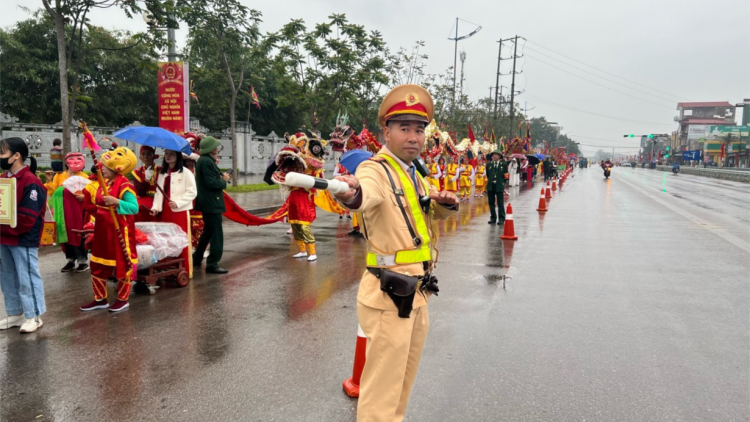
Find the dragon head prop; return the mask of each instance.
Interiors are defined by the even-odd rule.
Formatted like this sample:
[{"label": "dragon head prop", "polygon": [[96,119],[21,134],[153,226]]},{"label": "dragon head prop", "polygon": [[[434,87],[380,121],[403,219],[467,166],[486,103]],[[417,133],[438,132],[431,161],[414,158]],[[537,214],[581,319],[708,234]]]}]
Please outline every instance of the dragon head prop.
[{"label": "dragon head prop", "polygon": [[270,179],[279,184],[284,184],[287,173],[292,172],[303,173],[316,176],[323,167],[325,162],[325,148],[326,142],[320,139],[314,133],[309,136],[302,132],[298,132],[293,135],[284,134],[290,144],[281,149],[276,157],[275,163],[277,167]]},{"label": "dragon head prop", "polygon": [[[354,130],[350,126],[338,124],[330,135],[329,144],[330,142],[333,152],[343,152],[346,150],[353,149],[349,147],[349,143],[359,143],[359,140],[356,135]],[[354,150],[360,148],[355,146]]]}]

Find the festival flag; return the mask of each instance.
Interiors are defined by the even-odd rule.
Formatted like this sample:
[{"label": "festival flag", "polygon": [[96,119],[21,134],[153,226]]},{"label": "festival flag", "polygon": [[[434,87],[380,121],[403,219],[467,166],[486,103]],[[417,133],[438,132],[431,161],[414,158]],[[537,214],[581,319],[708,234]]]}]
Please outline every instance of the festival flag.
[{"label": "festival flag", "polygon": [[93,152],[97,152],[101,149],[96,141],[93,135],[84,123],[82,126],[83,132],[82,149],[89,149],[95,151]]},{"label": "festival flag", "polygon": [[721,146],[720,155],[720,159],[723,160],[726,156],[726,142],[723,142]]},{"label": "festival flag", "polygon": [[500,152],[504,152],[506,151],[506,147],[504,139],[504,137],[501,137],[500,140],[499,145],[499,149],[502,151]]},{"label": "festival flag", "polygon": [[255,90],[254,89],[253,85],[251,85],[250,89],[251,103],[255,105],[259,109],[261,109],[261,107],[258,96],[257,95]]},{"label": "festival flag", "polygon": [[195,100],[197,104],[199,104],[199,100],[197,96],[194,91],[194,82],[192,79],[190,82],[189,93],[190,97],[194,99]]},{"label": "festival flag", "polygon": [[475,136],[473,132],[470,123],[468,126],[468,138],[470,139],[471,143],[475,143],[476,141]]},{"label": "festival flag", "polygon": [[495,137],[494,129],[492,129],[491,133],[490,142],[492,143],[496,143],[496,135]]}]

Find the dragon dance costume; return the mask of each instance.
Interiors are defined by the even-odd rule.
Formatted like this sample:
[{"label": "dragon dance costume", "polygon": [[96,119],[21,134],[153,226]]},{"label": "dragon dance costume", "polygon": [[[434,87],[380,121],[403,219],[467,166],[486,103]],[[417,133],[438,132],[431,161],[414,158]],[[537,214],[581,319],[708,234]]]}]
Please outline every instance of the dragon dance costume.
[{"label": "dragon dance costume", "polygon": [[[290,172],[303,173],[315,177],[323,176],[324,154],[324,144],[316,137],[311,139],[301,131],[288,137],[289,145],[284,147],[277,155],[275,162],[278,169],[272,174],[272,180],[284,186],[286,174]],[[317,260],[315,245],[315,239],[310,228],[316,217],[316,190],[292,187],[284,205],[281,209],[274,213],[271,217],[278,217],[286,212],[299,252],[293,256],[299,258],[307,257],[308,262]],[[335,204],[331,197],[330,202]],[[339,213],[338,209],[332,212]]]}]

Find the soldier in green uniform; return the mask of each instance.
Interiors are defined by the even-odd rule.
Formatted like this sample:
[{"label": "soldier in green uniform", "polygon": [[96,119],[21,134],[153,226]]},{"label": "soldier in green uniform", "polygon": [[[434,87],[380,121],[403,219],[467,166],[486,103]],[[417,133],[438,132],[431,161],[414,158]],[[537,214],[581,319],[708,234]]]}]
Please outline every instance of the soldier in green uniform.
[{"label": "soldier in green uniform", "polygon": [[508,174],[508,163],[501,159],[503,153],[499,150],[495,150],[491,155],[491,160],[486,167],[486,172],[488,181],[486,191],[490,207],[491,218],[488,224],[504,224],[505,217],[504,196],[504,189],[506,178]]},{"label": "soldier in green uniform", "polygon": [[224,202],[223,192],[231,176],[227,173],[222,173],[216,163],[220,142],[211,136],[207,136],[200,141],[200,150],[201,156],[196,165],[196,177],[197,195],[195,202],[194,209],[202,212],[205,227],[193,254],[193,266],[200,267],[206,247],[210,244],[210,252],[207,260],[206,273],[225,274],[229,272],[218,265],[223,253],[223,240],[222,215],[226,210]]}]

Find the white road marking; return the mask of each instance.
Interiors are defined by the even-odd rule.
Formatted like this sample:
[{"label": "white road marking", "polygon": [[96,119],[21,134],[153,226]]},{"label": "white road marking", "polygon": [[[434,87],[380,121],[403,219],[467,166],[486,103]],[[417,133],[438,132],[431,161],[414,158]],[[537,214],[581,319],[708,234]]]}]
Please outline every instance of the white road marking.
[{"label": "white road marking", "polygon": [[618,180],[631,186],[656,202],[668,208],[700,226],[710,232],[733,244],[746,252],[750,253],[750,244],[736,236],[720,228],[718,228],[697,216],[654,195],[628,181],[623,178]]}]

